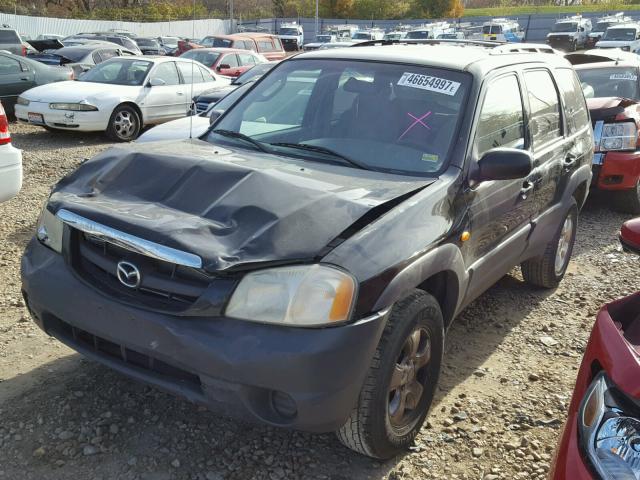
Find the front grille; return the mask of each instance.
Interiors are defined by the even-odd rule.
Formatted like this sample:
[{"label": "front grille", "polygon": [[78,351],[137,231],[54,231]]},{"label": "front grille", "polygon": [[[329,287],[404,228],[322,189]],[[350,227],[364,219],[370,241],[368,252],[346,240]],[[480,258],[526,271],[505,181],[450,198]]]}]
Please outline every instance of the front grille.
[{"label": "front grille", "polygon": [[209,106],[209,103],[207,102],[196,102],[195,104],[196,108],[196,112],[197,114],[205,112]]},{"label": "front grille", "polygon": [[152,376],[178,384],[200,393],[202,392],[201,382],[199,376],[153,357],[146,355],[73,326],[56,317],[47,316],[45,323],[45,330],[55,337],[70,345],[86,349],[102,357],[114,360],[129,367],[143,370]]},{"label": "front grille", "polygon": [[[189,307],[200,297],[211,282],[213,278],[199,270],[167,262],[136,253],[99,238],[72,228],[71,235],[71,263],[76,272],[84,279],[100,290],[122,299],[152,308],[174,311],[180,311]],[[126,261],[136,266],[140,273],[140,284],[135,288],[126,287],[118,278],[117,273],[118,263],[122,261]]]}]

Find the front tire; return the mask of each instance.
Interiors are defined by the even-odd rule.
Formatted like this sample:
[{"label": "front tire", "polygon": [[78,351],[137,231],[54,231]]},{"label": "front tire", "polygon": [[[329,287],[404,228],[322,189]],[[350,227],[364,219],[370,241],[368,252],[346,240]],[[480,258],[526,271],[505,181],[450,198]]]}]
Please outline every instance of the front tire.
[{"label": "front tire", "polygon": [[444,342],[443,318],[439,304],[432,295],[420,290],[414,290],[411,294],[394,306],[374,356],[359,397],[358,402],[347,421],[337,433],[339,440],[347,447],[361,454],[380,459],[388,459],[405,450],[412,444],[424,421],[432,402],[441,367]]},{"label": "front tire", "polygon": [[139,136],[142,126],[141,118],[136,109],[129,105],[120,105],[115,109],[110,118],[107,130],[107,134],[110,139],[119,142],[129,142],[134,140]]},{"label": "front tire", "polygon": [[535,286],[549,289],[556,288],[564,277],[574,248],[577,225],[578,212],[577,205],[574,199],[570,208],[560,225],[554,237],[547,245],[543,255],[526,261],[521,264],[521,270],[524,280],[528,283]]}]

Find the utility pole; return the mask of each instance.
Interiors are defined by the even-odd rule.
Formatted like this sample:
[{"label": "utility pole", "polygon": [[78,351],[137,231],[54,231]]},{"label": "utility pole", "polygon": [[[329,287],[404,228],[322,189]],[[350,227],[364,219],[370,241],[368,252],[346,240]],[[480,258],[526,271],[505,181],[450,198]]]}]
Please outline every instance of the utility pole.
[{"label": "utility pole", "polygon": [[230,21],[230,25],[231,33],[234,33],[234,0],[229,0],[229,7]]},{"label": "utility pole", "polygon": [[315,30],[316,38],[319,33],[319,0],[316,0],[315,20]]}]

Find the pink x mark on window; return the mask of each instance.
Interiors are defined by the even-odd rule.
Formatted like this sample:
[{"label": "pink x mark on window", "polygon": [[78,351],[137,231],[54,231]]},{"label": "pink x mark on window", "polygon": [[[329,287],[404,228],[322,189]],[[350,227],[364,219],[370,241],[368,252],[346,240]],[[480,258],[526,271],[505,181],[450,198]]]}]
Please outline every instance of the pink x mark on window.
[{"label": "pink x mark on window", "polygon": [[402,134],[398,139],[398,141],[400,140],[415,127],[418,125],[421,125],[430,131],[430,127],[423,121],[430,116],[432,112],[430,111],[420,117],[416,117],[411,113],[406,113],[410,118],[414,120],[411,124]]}]

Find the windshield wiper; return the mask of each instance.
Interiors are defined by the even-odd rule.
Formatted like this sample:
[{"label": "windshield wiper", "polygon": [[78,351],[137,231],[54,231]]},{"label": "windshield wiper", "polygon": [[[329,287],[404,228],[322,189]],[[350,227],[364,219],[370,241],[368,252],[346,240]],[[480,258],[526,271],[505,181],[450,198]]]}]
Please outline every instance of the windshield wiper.
[{"label": "windshield wiper", "polygon": [[277,143],[272,143],[269,145],[303,150],[325,154],[338,158],[354,167],[365,170],[374,170],[340,153],[325,147],[301,143],[295,143],[279,142]]},{"label": "windshield wiper", "polygon": [[220,135],[226,137],[239,139],[251,144],[261,151],[265,153],[271,153],[273,152],[269,149],[262,143],[252,138],[247,135],[235,131],[223,129],[214,129],[211,133],[219,134]]}]

